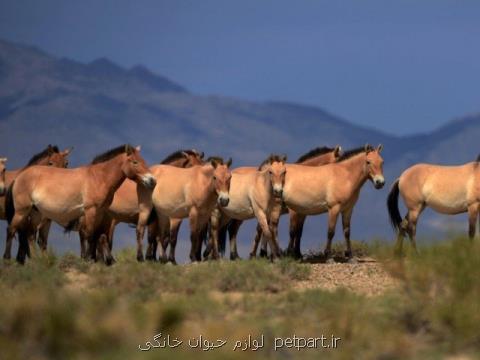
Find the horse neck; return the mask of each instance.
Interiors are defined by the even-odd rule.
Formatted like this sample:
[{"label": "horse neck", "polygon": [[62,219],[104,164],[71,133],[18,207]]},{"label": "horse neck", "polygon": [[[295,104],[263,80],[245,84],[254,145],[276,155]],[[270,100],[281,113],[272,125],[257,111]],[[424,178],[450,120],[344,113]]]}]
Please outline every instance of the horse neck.
[{"label": "horse neck", "polygon": [[356,155],[350,158],[337,163],[337,165],[342,167],[346,169],[349,173],[349,178],[352,179],[353,185],[353,190],[355,191],[361,188],[368,178],[368,174],[365,170],[365,158],[363,152],[362,154]]},{"label": "horse neck", "polygon": [[91,170],[95,175],[99,175],[94,177],[96,181],[101,181],[101,183],[94,186],[102,187],[106,190],[109,195],[114,193],[119,188],[126,178],[126,176],[121,168],[122,162],[123,162],[121,156],[117,156],[110,160],[96,164],[91,165]]},{"label": "horse neck", "polygon": [[207,202],[208,201],[216,201],[216,200],[218,196],[215,190],[215,187],[213,179],[213,175],[214,169],[212,166],[208,165],[202,165],[204,166],[199,166],[200,168],[199,174],[200,178],[199,184],[200,184],[205,187],[205,191],[203,195],[205,196]]},{"label": "horse neck", "polygon": [[[272,194],[273,192],[271,181],[270,177],[267,170],[261,170],[257,171],[257,179],[261,181],[259,182],[263,190],[265,190],[267,194]],[[256,185],[259,183],[257,182],[258,183],[254,185]]]},{"label": "horse neck", "polygon": [[182,158],[178,158],[180,159],[171,160],[173,161],[164,164],[164,165],[168,165],[181,168],[185,168],[184,163],[185,163],[184,160],[186,159]]},{"label": "horse neck", "polygon": [[327,164],[332,163],[331,158],[332,157],[331,153],[327,153],[321,155],[310,158],[300,163],[299,164],[307,166],[319,166]]}]

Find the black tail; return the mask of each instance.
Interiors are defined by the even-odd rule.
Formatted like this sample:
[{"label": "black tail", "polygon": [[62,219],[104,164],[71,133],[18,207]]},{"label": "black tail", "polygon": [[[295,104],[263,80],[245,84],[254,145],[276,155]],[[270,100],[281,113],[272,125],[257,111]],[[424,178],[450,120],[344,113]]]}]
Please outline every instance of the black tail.
[{"label": "black tail", "polygon": [[402,218],[398,207],[399,187],[399,179],[397,179],[393,185],[388,196],[387,201],[387,206],[390,218],[391,224],[394,230],[398,230],[402,221]]},{"label": "black tail", "polygon": [[64,228],[64,233],[69,233],[79,228],[79,218],[78,218],[69,222]]},{"label": "black tail", "polygon": [[5,197],[5,209],[6,217],[8,224],[10,224],[14,216],[15,212],[15,210],[13,198],[13,188],[14,182],[12,182],[12,183],[7,190]]},{"label": "black tail", "polygon": [[147,225],[149,225],[153,223],[153,222],[157,220],[157,215],[156,210],[154,206],[153,205],[151,211],[147,220]]}]

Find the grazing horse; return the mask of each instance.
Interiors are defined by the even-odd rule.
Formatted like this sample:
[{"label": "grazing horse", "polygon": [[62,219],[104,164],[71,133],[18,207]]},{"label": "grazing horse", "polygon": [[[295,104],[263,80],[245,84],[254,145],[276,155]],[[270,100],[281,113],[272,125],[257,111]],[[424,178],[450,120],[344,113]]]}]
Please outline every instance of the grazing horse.
[{"label": "grazing horse", "polygon": [[[25,167],[18,169],[5,172],[5,189],[8,189],[20,173],[31,166],[36,165],[53,166],[51,167],[66,168],[68,165],[68,157],[73,148],[68,148],[61,152],[57,146],[48,145],[45,149],[35,155],[30,159]],[[37,213],[32,213],[29,223],[28,236],[29,242],[33,243],[38,229],[39,237],[39,244],[42,245],[47,240],[50,224],[49,220],[41,223]],[[6,200],[5,196],[0,196],[0,219],[7,220],[5,208],[6,208]],[[9,239],[7,233],[7,238],[5,250],[3,258],[7,259],[11,259],[11,252],[12,238]]]},{"label": "grazing horse", "polygon": [[[398,231],[398,235],[395,249],[397,254],[402,254],[403,240],[406,233],[409,237],[413,248],[416,253],[416,243],[415,239],[417,222],[420,215],[427,206],[439,213],[453,215],[468,212],[469,224],[468,234],[471,239],[475,236],[476,226],[480,208],[480,155],[476,161],[457,166],[445,166],[426,164],[417,164],[405,170],[393,185],[387,200],[388,211],[393,228]],[[403,221],[398,206],[398,199],[400,193],[407,209],[407,213]]]},{"label": "grazing horse", "polygon": [[6,166],[7,158],[3,157],[4,158],[0,158],[0,196],[4,196],[5,195],[6,187]]},{"label": "grazing horse", "polygon": [[[293,210],[286,208],[281,197],[275,200],[275,205],[271,212],[269,220],[271,230],[276,240],[277,246],[279,246],[278,237],[278,227],[280,215],[288,213],[290,217],[290,237],[287,254],[297,257],[301,257],[300,250],[300,239],[302,234],[305,217],[299,216]],[[325,147],[318,147],[311,150],[300,157],[295,163],[307,166],[319,166],[336,162],[340,156],[342,151],[341,146],[338,145],[333,148]],[[257,252],[258,243],[262,238],[262,247],[260,253],[261,257],[267,257],[267,242],[262,236],[262,228],[257,224],[257,232],[252,247],[251,257],[255,257]],[[286,164],[287,172],[289,164]]]},{"label": "grazing horse", "polygon": [[294,164],[288,165],[283,192],[283,199],[287,207],[295,211],[301,219],[308,215],[314,215],[328,212],[328,238],[324,253],[326,259],[330,261],[332,240],[334,236],[338,215],[342,213],[342,223],[347,249],[345,254],[349,261],[353,261],[350,239],[350,222],[354,206],[357,201],[362,187],[367,180],[371,180],[377,190],[382,188],[385,182],[383,174],[383,160],[380,154],[383,146],[379,145],[376,149],[368,145],[364,147],[347,151],[334,163],[316,167]]},{"label": "grazing horse", "polygon": [[[108,233],[108,238],[110,249],[112,249],[113,239],[113,235],[115,227],[118,223],[122,222],[135,225],[138,223],[139,207],[138,194],[146,192],[146,196],[151,196],[151,190],[145,188],[142,183],[138,184],[127,178],[115,193],[113,200],[104,219],[102,228],[106,229]],[[184,168],[202,164],[204,154],[192,149],[193,150],[180,150],[173,153],[164,159],[161,163]],[[143,233],[140,235],[137,234],[137,260],[143,261],[143,254],[142,245]],[[156,244],[148,244],[153,247],[150,251],[154,251],[153,246],[156,248]],[[156,226],[151,229],[158,229],[158,224],[153,224]],[[153,235],[155,239],[156,233],[148,237],[150,239]]]},{"label": "grazing horse", "polygon": [[[227,206],[229,202],[229,194],[231,175],[229,168],[232,160],[225,162],[220,157],[210,157],[204,165],[198,165],[188,168],[180,168],[167,165],[158,165],[150,168],[157,181],[157,184],[150,199],[145,198],[143,204],[141,198],[139,205],[140,212],[138,228],[145,227],[151,211],[155,211],[161,224],[169,221],[170,237],[169,235],[170,249],[168,260],[175,264],[175,250],[178,233],[177,223],[181,219],[189,217],[191,236],[191,246],[190,257],[191,261],[201,261],[201,248],[200,233],[209,220],[212,211],[217,204],[223,207]],[[164,259],[163,246],[160,246],[160,257]]]},{"label": "grazing horse", "polygon": [[232,170],[232,176],[229,195],[230,200],[227,206],[223,207],[219,207],[212,213],[211,230],[211,236],[209,244],[204,253],[204,258],[208,257],[212,248],[218,246],[218,231],[226,226],[233,218],[235,226],[229,227],[230,239],[230,259],[234,260],[238,258],[236,239],[239,228],[243,221],[256,217],[262,229],[264,236],[269,240],[273,258],[277,257],[281,254],[271,233],[268,221],[272,209],[275,205],[275,199],[281,199],[286,170],[285,166],[286,156],[281,156],[272,154],[253,172],[248,168],[240,168]]},{"label": "grazing horse", "polygon": [[[139,153],[140,149],[127,144],[108,151],[96,157],[90,165],[69,169],[54,168],[41,166],[31,166],[20,173],[7,194],[7,218],[9,222],[8,235],[12,239],[16,232],[22,228],[34,208],[45,218],[53,220],[63,226],[67,226],[75,221],[80,221],[80,234],[89,242],[90,258],[96,259],[96,245],[93,240],[93,236],[112,201],[115,192],[127,177],[143,184],[147,187],[153,188],[156,182]],[[19,251],[17,257],[17,262],[24,263],[25,256],[29,251],[29,244],[19,231]],[[101,245],[101,251],[108,266],[113,260],[107,242],[103,241]]]}]

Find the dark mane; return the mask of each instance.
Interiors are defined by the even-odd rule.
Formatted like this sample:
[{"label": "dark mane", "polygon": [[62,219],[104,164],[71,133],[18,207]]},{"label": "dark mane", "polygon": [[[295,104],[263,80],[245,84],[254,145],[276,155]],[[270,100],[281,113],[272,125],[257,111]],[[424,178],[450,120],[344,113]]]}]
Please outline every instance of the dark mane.
[{"label": "dark mane", "polygon": [[126,146],[130,146],[133,150],[133,146],[132,146],[128,144],[125,144],[109,150],[103,153],[98,155],[92,160],[91,164],[96,164],[107,161],[111,159],[120,154],[125,153]]},{"label": "dark mane", "polygon": [[26,166],[29,167],[27,166],[35,165],[37,162],[46,157],[49,155],[49,152],[58,153],[60,152],[58,147],[56,145],[54,146],[50,145],[45,148],[45,149],[33,156],[32,157],[29,161]]},{"label": "dark mane", "polygon": [[478,162],[480,162],[480,154],[479,154],[476,159],[475,161]]},{"label": "dark mane", "polygon": [[209,163],[212,161],[214,161],[218,163],[219,165],[223,165],[224,163],[224,159],[222,157],[218,156],[211,156],[207,158],[206,162]]},{"label": "dark mane", "polygon": [[300,163],[315,157],[318,156],[331,152],[335,150],[334,148],[327,147],[323,146],[325,147],[318,147],[313,149],[299,157],[296,163]]},{"label": "dark mane", "polygon": [[176,160],[181,159],[186,157],[182,154],[185,153],[186,153],[190,155],[198,155],[198,154],[195,150],[187,149],[185,150],[179,150],[172,153],[165,158],[161,161],[161,164],[168,164]]},{"label": "dark mane", "polygon": [[282,155],[274,154],[270,154],[268,158],[267,158],[259,165],[258,170],[261,170],[264,165],[273,163],[274,162],[282,162],[286,161],[286,156]]},{"label": "dark mane", "polygon": [[[365,152],[365,146],[362,146],[357,148],[346,151],[338,158],[337,162],[340,162],[346,160],[355,156],[363,152]],[[372,151],[375,149],[370,145],[368,145],[367,149]]]}]

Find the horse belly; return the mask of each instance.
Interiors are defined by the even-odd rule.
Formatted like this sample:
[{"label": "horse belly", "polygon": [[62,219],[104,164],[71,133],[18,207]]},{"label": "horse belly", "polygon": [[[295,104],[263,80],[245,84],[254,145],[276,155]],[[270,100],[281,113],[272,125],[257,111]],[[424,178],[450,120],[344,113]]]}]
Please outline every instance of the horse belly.
[{"label": "horse belly", "polygon": [[43,216],[52,220],[62,225],[65,225],[78,218],[84,214],[84,206],[80,195],[75,198],[67,198],[51,196],[41,196],[43,195],[35,192],[32,195],[33,205]]},{"label": "horse belly", "polygon": [[426,204],[434,210],[440,213],[447,214],[456,214],[461,213],[467,211],[468,205],[468,201],[466,191],[458,189],[453,188],[447,191],[431,192],[427,198],[426,196]]},{"label": "horse belly", "polygon": [[239,220],[246,220],[255,217],[254,211],[249,203],[241,203],[239,204],[230,202],[228,206],[224,208],[222,208],[222,212],[224,212],[228,217]]}]

